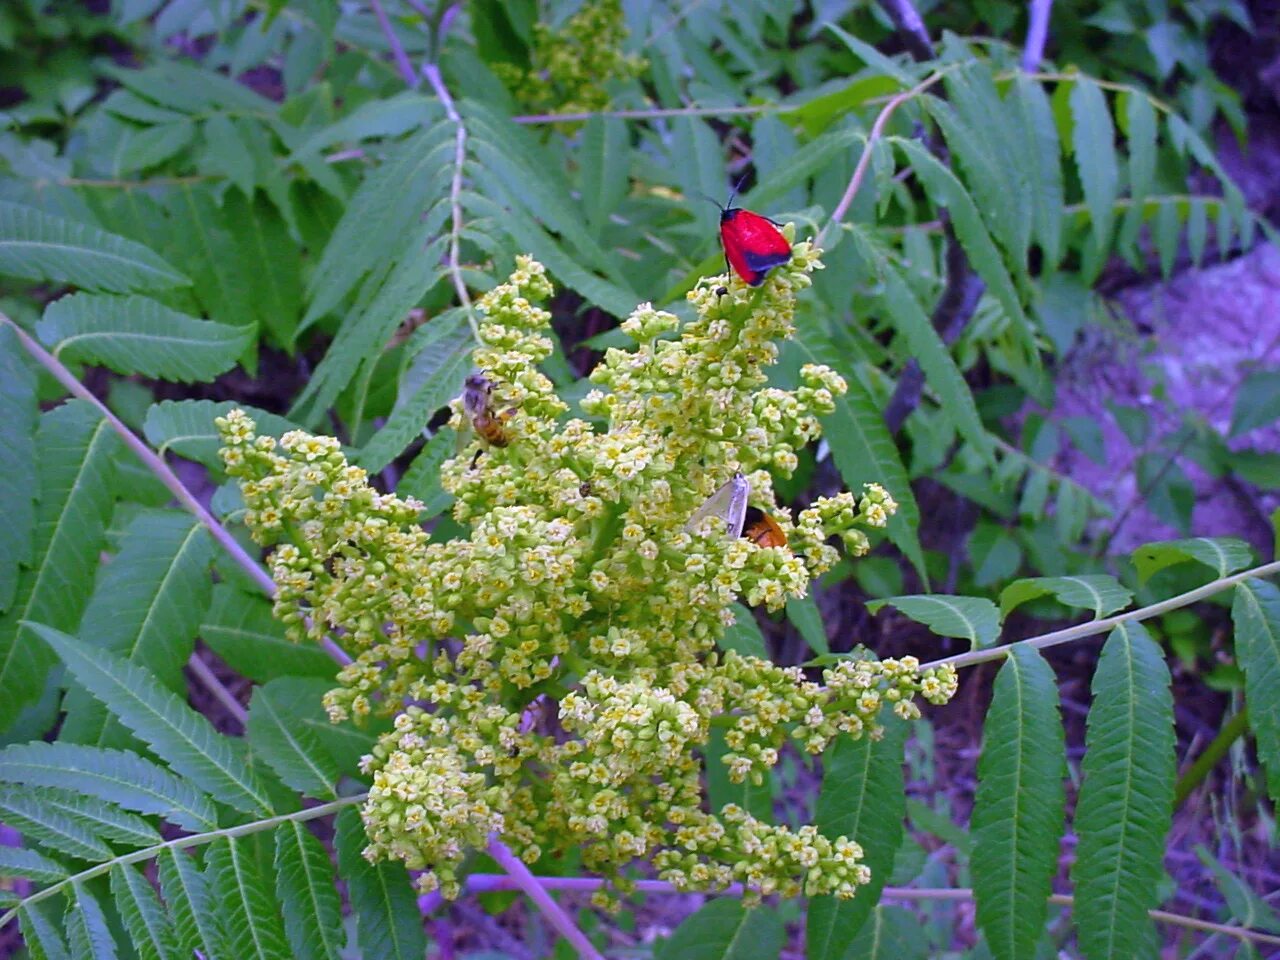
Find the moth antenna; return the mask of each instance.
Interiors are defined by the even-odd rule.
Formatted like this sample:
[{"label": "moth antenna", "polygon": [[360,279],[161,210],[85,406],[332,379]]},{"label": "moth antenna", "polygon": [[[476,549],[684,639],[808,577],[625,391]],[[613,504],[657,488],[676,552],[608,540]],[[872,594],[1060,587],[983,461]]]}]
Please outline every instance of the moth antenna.
[{"label": "moth antenna", "polygon": [[727,203],[721,209],[732,209],[734,200],[738,194],[743,184],[747,178],[748,174],[744,173],[738,180],[731,190]]}]

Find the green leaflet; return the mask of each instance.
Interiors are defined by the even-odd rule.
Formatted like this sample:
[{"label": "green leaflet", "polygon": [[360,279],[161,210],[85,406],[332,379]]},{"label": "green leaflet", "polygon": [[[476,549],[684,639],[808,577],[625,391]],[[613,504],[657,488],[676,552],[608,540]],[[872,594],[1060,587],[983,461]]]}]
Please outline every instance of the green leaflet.
[{"label": "green leaflet", "polygon": [[1254,559],[1253,551],[1244,541],[1231,537],[1197,537],[1186,539],[1148,543],[1136,548],[1131,555],[1141,583],[1146,583],[1154,574],[1167,567],[1191,561],[1196,561],[1210,568],[1219,577],[1224,577],[1253,563]]},{"label": "green leaflet", "polygon": [[630,134],[626,123],[622,119],[595,117],[584,126],[579,172],[579,188],[588,228],[599,242],[609,217],[623,201],[629,185],[630,149]]},{"label": "green leaflet", "polygon": [[1030,182],[1033,231],[1047,265],[1056,269],[1062,255],[1063,211],[1064,206],[1061,161],[1061,147],[1049,100],[1040,82],[1020,74],[1015,82],[1015,90],[1006,100],[1017,112],[1015,123],[1022,131],[1026,141],[1022,154]]},{"label": "green leaflet", "polygon": [[[904,554],[920,574],[924,576],[924,561],[918,538],[920,512],[898,450],[874,399],[857,378],[846,374],[847,392],[844,396],[835,398],[835,411],[823,420],[823,433],[842,478],[850,491],[858,492],[866,482],[881,483],[900,506],[889,522],[886,531],[889,538]],[[824,362],[836,369],[839,365],[830,363],[831,356],[821,338],[807,335],[796,344],[813,362]]]},{"label": "green leaflet", "polygon": [[42,885],[58,882],[68,877],[71,872],[61,864],[32,849],[4,846],[0,846],[0,877],[10,878],[21,877]]},{"label": "green leaflet", "polygon": [[402,864],[384,861],[372,865],[361,855],[367,839],[359,815],[352,807],[338,813],[336,845],[340,872],[348,886],[348,893],[356,923],[356,939],[363,955],[391,960],[421,960],[426,950],[425,933],[408,873]]},{"label": "green leaflet", "polygon": [[25,945],[29,951],[39,950],[47,960],[71,960],[71,955],[63,938],[61,918],[54,915],[61,905],[61,897],[57,900],[47,900],[31,904],[24,904],[18,908],[18,916]]},{"label": "green leaflet", "polygon": [[[209,566],[213,558],[213,540],[191,515],[174,511],[149,511],[138,514],[124,532],[119,553],[103,570],[83,618],[82,630],[92,634],[96,645],[146,666],[164,685],[177,692],[186,691],[182,668],[193,651],[196,632],[210,596]],[[105,709],[84,691],[73,686],[64,702],[68,715],[60,734],[63,741],[118,746],[128,741],[113,721],[109,721]]]},{"label": "green leaflet", "polygon": [[113,898],[129,932],[132,944],[142,960],[179,960],[184,957],[171,920],[148,880],[133,866],[117,865],[111,870],[110,879]]},{"label": "green leaflet", "polygon": [[272,768],[284,783],[308,797],[323,799],[336,799],[335,786],[340,775],[338,766],[312,731],[291,714],[289,697],[282,695],[282,684],[288,686],[289,678],[281,678],[255,690],[250,706],[247,728],[248,741],[253,752]]},{"label": "green leaflet", "polygon": [[776,960],[784,945],[785,932],[782,921],[776,910],[767,906],[746,910],[739,899],[724,898],[710,901],[695,913],[684,920],[671,936],[655,950],[656,960]]},{"label": "green leaflet", "polygon": [[985,598],[935,594],[891,597],[869,601],[867,611],[874,614],[886,605],[892,606],[910,618],[926,625],[936,634],[969,640],[972,650],[992,645],[999,635],[1002,615],[993,603]]},{"label": "green leaflet", "polygon": [[[291,415],[304,420],[314,420],[330,407],[350,384],[362,365],[374,363],[387,347],[387,343],[408,314],[438,280],[441,272],[438,262],[445,252],[446,237],[431,241],[430,237],[441,226],[448,207],[440,203],[412,234],[388,271],[373,273],[366,285],[370,287],[367,301],[362,290],[361,302],[344,319],[324,358],[292,406]],[[446,323],[446,316],[436,316],[431,323]]]},{"label": "green leaflet", "polygon": [[6,692],[0,699],[0,730],[9,729],[23,707],[40,696],[47,670],[53,660],[48,650],[21,621],[36,621],[63,629],[73,629],[88,598],[113,503],[112,485],[119,439],[93,407],[83,401],[72,400],[42,415],[36,437],[41,497],[37,507],[32,566],[22,573],[11,608],[0,619],[0,688]]},{"label": "green leaflet", "polygon": [[164,900],[173,913],[175,933],[186,957],[198,949],[212,960],[235,960],[224,952],[214,916],[214,907],[206,878],[196,860],[185,851],[170,848],[161,851],[156,858],[161,890]]},{"label": "green leaflet", "polygon": [[446,122],[430,126],[391,148],[383,162],[366,177],[349,202],[327,244],[308,285],[309,305],[301,325],[304,330],[336,307],[367,273],[392,260],[423,211],[446,191],[451,178],[453,155],[453,125]]},{"label": "green leaflet", "polygon": [[267,866],[256,857],[256,844],[249,838],[216,840],[210,845],[206,855],[206,881],[217,892],[213,900],[223,940],[231,957],[258,960],[291,960],[292,954],[287,945],[282,920],[265,873]]},{"label": "green leaflet", "polygon": [[62,362],[82,362],[105,366],[121,374],[139,374],[157,379],[181,382],[208,381],[232,367],[252,342],[256,330],[252,324],[235,327],[183,315],[147,297],[98,294],[73,294],[51,302],[35,330],[41,339]]},{"label": "green leaflet", "polygon": [[901,907],[882,905],[872,911],[870,920],[860,931],[849,948],[848,956],[862,960],[925,960],[930,946],[926,931],[911,912]]},{"label": "green leaflet", "polygon": [[723,650],[736,652],[743,656],[751,656],[768,660],[768,655],[766,641],[753,612],[742,604],[736,602],[732,608],[735,615],[735,622],[726,628],[717,639],[717,646]]},{"label": "green leaflet", "polygon": [[1160,648],[1139,624],[1127,621],[1111,632],[1099,659],[1092,684],[1093,702],[1088,719],[1082,783],[1074,823],[1079,842],[1072,878],[1075,887],[1073,915],[1082,954],[1089,960],[1125,960],[1152,955],[1152,923],[1146,912],[1156,905],[1156,893],[1171,815],[1175,772],[1173,712],[1169,673]]},{"label": "green leaflet", "polygon": [[335,882],[334,869],[325,846],[303,823],[289,821],[276,828],[274,869],[276,893],[282,908],[286,936],[295,960],[335,960],[346,943],[341,902]]},{"label": "green leaflet", "polygon": [[762,822],[773,823],[773,799],[775,778],[767,773],[760,784],[754,784],[749,776],[741,783],[730,782],[727,766],[721,761],[728,751],[724,741],[724,731],[713,727],[710,739],[705,749],[705,764],[709,809],[718,814],[726,804],[735,803]]},{"label": "green leaflet", "polygon": [[812,898],[808,910],[806,932],[809,960],[843,960],[859,956],[851,952],[850,942],[869,919],[889,876],[896,851],[901,843],[905,810],[903,751],[908,725],[886,713],[885,735],[877,742],[865,736],[855,741],[843,735],[824,753],[824,777],[815,812],[814,823],[827,838],[846,836],[863,846],[865,863],[872,871],[871,881],[852,900],[843,901],[830,897]]},{"label": "green leaflet", "polygon": [[1009,320],[1012,333],[1027,350],[1034,350],[1034,331],[1023,310],[1013,280],[1001,259],[999,251],[992,240],[972,199],[954,174],[916,141],[901,139],[894,142],[904,153],[937,204],[948,209],[957,236],[964,247],[971,264],[999,302]]},{"label": "green leaflet", "polygon": [[258,194],[252,201],[237,191],[230,191],[224,199],[225,217],[242,252],[242,256],[253,263],[254,313],[260,328],[266,330],[280,346],[291,350],[301,313],[302,294],[301,255],[281,216],[264,196]]},{"label": "green leaflet", "polygon": [[1115,130],[1105,96],[1095,82],[1085,76],[1075,79],[1069,102],[1073,119],[1072,150],[1091,220],[1093,236],[1097,252],[1105,251],[1110,243],[1115,204],[1119,191],[1119,171],[1115,145]]},{"label": "green leaflet", "polygon": [[31,280],[73,284],[86,289],[121,293],[133,291],[159,290],[190,284],[189,280],[163,259],[145,246],[81,222],[59,218],[32,208],[0,200],[0,274]]},{"label": "green leaflet", "polygon": [[1134,595],[1113,577],[1105,574],[1089,574],[1019,579],[1005,587],[1000,594],[1001,617],[1005,617],[1018,606],[1038,597],[1051,594],[1063,605],[1091,609],[1098,618],[1104,617],[1129,605]]},{"label": "green leaflet", "polygon": [[92,826],[53,804],[46,804],[33,791],[7,786],[0,789],[0,813],[6,823],[20,830],[29,841],[76,859],[94,862],[104,861],[112,857],[112,850]]},{"label": "green leaflet", "polygon": [[14,329],[7,324],[0,322],[0,403],[6,414],[0,418],[0,613],[4,612],[15,597],[21,567],[30,564],[36,524],[36,500],[39,489],[35,435],[38,418],[35,373]]},{"label": "green leaflet", "polygon": [[1232,609],[1236,653],[1245,676],[1246,700],[1249,712],[1249,723],[1255,734],[1258,754],[1265,768],[1269,792],[1274,802],[1280,803],[1280,713],[1276,708],[1277,691],[1280,687],[1280,592],[1272,582],[1253,578],[1236,586]]},{"label": "green leaflet", "polygon": [[474,341],[469,327],[461,315],[453,315],[450,324],[443,326],[441,337],[427,344],[413,359],[400,380],[397,402],[383,427],[371,439],[359,453],[358,464],[371,472],[378,472],[399,455],[426,426],[432,415],[460,393],[464,379],[471,367],[471,358]]},{"label": "green leaflet", "polygon": [[109,652],[91,647],[71,636],[36,623],[31,629],[59,655],[72,675],[178,773],[189,778],[195,785],[242,812],[257,815],[273,813],[271,800],[246,758],[243,743],[218,734],[208,720],[163,686],[148,671]]},{"label": "green leaflet", "polygon": [[905,343],[908,351],[919,363],[928,383],[937,394],[944,414],[987,463],[994,463],[990,439],[983,425],[971,392],[948,349],[899,270],[865,235],[856,230],[850,234],[861,255],[874,264],[884,288],[881,297],[890,319]]},{"label": "green leaflet", "polygon": [[118,956],[117,949],[105,912],[92,887],[82,881],[75,881],[72,886],[74,898],[67,912],[65,920],[71,954],[79,960],[86,957],[95,960],[114,960]]},{"label": "green leaflet", "polygon": [[1057,868],[1059,842],[1064,829],[1066,755],[1054,672],[1035,649],[1020,644],[1012,648],[996,679],[993,699],[984,723],[982,755],[978,766],[979,783],[971,821],[973,836],[973,883],[978,924],[996,960],[1011,960],[1032,956],[1044,933],[1052,881]]},{"label": "green leaflet", "polygon": [[322,650],[314,646],[294,643],[285,637],[283,625],[272,615],[272,603],[262,595],[245,593],[226,582],[213,586],[212,601],[199,628],[200,637],[235,671],[259,683],[265,683],[279,676],[305,676],[333,680],[338,665]]},{"label": "green leaflet", "polygon": [[259,434],[278,437],[291,430],[300,429],[298,425],[278,415],[233,401],[183,400],[179,401],[161,401],[148,410],[143,429],[146,439],[161,454],[169,452],[194,461],[212,469],[221,470],[221,463],[218,453],[221,443],[214,419],[236,409],[243,409],[256,423]]},{"label": "green leaflet", "polygon": [[203,831],[216,827],[216,812],[210,799],[187,782],[155,763],[128,751],[105,749],[60,742],[35,742],[11,745],[0,751],[0,782],[21,784],[33,787],[70,789],[143,814],[155,814],[189,831]]}]

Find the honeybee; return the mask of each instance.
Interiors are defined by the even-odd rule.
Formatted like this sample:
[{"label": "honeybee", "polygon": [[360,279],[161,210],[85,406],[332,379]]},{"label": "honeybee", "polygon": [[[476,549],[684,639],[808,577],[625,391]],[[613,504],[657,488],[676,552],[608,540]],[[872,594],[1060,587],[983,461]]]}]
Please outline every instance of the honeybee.
[{"label": "honeybee", "polygon": [[710,496],[695,512],[685,526],[685,531],[693,530],[705,517],[714,515],[722,518],[730,535],[734,537],[742,536],[761,547],[781,547],[787,544],[786,535],[775,519],[760,509],[748,506],[751,490],[750,482],[739,472]]},{"label": "honeybee", "polygon": [[493,383],[481,373],[471,373],[464,380],[463,409],[476,433],[491,445],[498,447],[506,447],[511,440],[503,423],[513,415],[513,410],[496,413],[493,408],[491,398]]}]

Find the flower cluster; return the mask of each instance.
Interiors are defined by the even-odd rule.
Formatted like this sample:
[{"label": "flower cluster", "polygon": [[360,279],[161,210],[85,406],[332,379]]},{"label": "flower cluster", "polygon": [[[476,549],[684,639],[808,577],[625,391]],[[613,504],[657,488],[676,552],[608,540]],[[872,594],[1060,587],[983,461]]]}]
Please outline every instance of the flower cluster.
[{"label": "flower cluster", "polygon": [[[363,810],[371,857],[395,857],[421,872],[421,886],[456,896],[462,859],[496,833],[528,862],[571,849],[626,891],[625,865],[642,857],[681,888],[712,889],[737,881],[752,891],[851,896],[868,877],[857,842],[761,821],[735,806],[706,811],[701,779],[713,728],[722,732],[728,777],[737,782],[767,777],[786,742],[818,754],[837,736],[876,736],[882,709],[917,718],[917,698],[944,704],[956,690],[950,668],[922,671],[915,659],[841,661],[815,682],[803,670],[719,649],[736,601],[778,609],[836,561],[835,538],[855,554],[868,550],[867,530],[883,527],[897,506],[881,486],[819,499],[793,519],[776,504],[770,476],[789,473],[846,386],[830,368],[807,364],[791,390],[768,386],[766,373],[792,329],[796,297],[820,262],[806,242],[758,290],[725,276],[704,280],[688,295],[696,316],[682,325],[675,316],[643,304],[622,325],[635,347],[607,352],[574,416],[536,365],[551,352],[548,313],[535,305],[552,293],[541,264],[521,257],[511,278],[479,300],[481,344],[473,355],[486,391],[455,401],[452,424],[466,442],[441,471],[462,536],[435,540],[417,523],[420,503],[375,491],[332,439],[299,433],[260,438],[242,411],[219,420],[228,472],[241,480],[250,529],[272,552],[277,614],[296,639],[333,632],[354,657],[325,701],[333,720],[383,713],[396,718],[363,765],[374,784]],[[701,505],[737,472],[749,479],[749,504],[772,515],[787,542],[762,544],[726,531],[726,518],[712,513],[691,524]]]},{"label": "flower cluster", "polygon": [[528,70],[511,63],[495,63],[494,69],[526,109],[535,112],[578,113],[604,110],[610,103],[609,82],[637,77],[648,64],[642,57],[621,53],[628,34],[621,0],[602,0],[585,4],[562,24],[554,27],[542,21],[534,23]]}]

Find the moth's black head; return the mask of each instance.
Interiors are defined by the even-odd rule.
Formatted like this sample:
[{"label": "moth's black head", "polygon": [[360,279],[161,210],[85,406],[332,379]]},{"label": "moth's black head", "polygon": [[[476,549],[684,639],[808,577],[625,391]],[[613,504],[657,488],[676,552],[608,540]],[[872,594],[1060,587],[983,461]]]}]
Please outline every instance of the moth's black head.
[{"label": "moth's black head", "polygon": [[729,206],[721,207],[720,218],[720,223],[722,224],[733,221],[740,211],[740,208]]}]

